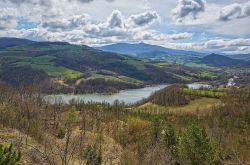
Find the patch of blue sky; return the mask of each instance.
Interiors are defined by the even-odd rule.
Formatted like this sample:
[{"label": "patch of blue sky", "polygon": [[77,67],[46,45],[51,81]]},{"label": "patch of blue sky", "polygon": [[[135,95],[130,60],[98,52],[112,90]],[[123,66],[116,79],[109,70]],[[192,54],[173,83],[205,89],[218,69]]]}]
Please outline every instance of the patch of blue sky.
[{"label": "patch of blue sky", "polygon": [[17,25],[16,29],[20,30],[21,29],[32,29],[37,27],[37,23],[32,22],[27,19],[28,18],[21,17],[19,18],[18,19]]}]

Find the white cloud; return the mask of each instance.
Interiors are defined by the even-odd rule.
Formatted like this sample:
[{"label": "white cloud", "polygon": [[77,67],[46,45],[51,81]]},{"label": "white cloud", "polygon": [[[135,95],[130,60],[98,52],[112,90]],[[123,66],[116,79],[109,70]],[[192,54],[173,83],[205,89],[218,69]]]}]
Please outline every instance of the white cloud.
[{"label": "white cloud", "polygon": [[[233,37],[243,37],[250,34],[249,30],[250,22],[250,17],[248,17],[244,14],[246,16],[242,17],[243,14],[237,15],[227,15],[225,11],[224,20],[228,19],[231,21],[221,21],[222,17],[222,15],[220,11],[225,7],[224,4],[211,3],[207,2],[206,5],[206,9],[204,12],[200,12],[197,16],[196,14],[196,19],[191,18],[193,17],[188,16],[184,17],[179,23],[178,21],[174,22],[174,25],[178,27],[192,29],[194,28],[199,30],[203,32],[206,32],[214,34],[213,37],[219,34],[228,36]],[[248,9],[248,5],[250,2],[239,5],[243,8],[241,13],[247,13]],[[231,19],[231,18],[235,18],[236,19]]]},{"label": "white cloud", "polygon": [[222,21],[212,22],[208,30],[213,33],[217,34],[230,35],[228,36],[239,37],[244,37],[245,35],[249,35],[250,17],[246,17],[241,19],[236,19],[229,21]]},{"label": "white cloud", "polygon": [[67,19],[64,18],[60,19],[50,19],[44,20],[41,24],[42,27],[45,28],[46,28],[52,31],[64,31],[71,30],[83,27],[85,25],[86,25],[89,20],[89,16],[87,14],[84,14],[80,15],[75,15]]},{"label": "white cloud", "polygon": [[183,32],[185,33],[181,33],[169,35],[169,38],[175,40],[185,39],[192,38],[193,34],[191,33]]},{"label": "white cloud", "polygon": [[227,21],[229,20],[242,18],[250,16],[250,1],[244,4],[240,4],[236,3],[223,7],[220,11],[220,14],[219,19],[222,21]]},{"label": "white cloud", "polygon": [[241,5],[237,4],[233,4],[228,6],[227,6],[223,8],[220,12],[220,14],[219,19],[225,21],[232,19],[239,18],[241,17],[242,11]]},{"label": "white cloud", "polygon": [[250,53],[250,39],[248,38],[240,38],[238,39],[230,39],[232,40],[226,39],[214,39],[206,41],[203,41],[199,43],[182,43],[170,42],[154,41],[150,41],[151,44],[156,44],[167,47],[177,49],[190,50],[195,51],[215,53],[219,53],[236,54],[243,54]]},{"label": "white cloud", "polygon": [[[3,0],[4,2],[11,3],[19,5],[23,4],[36,5],[46,6],[50,6],[52,5],[54,0]],[[93,0],[60,0],[63,1],[73,2],[88,3],[95,1]],[[105,0],[108,2],[113,2],[116,0]]]},{"label": "white cloud", "polygon": [[241,52],[242,53],[250,53],[250,51],[248,51],[250,47],[250,39],[248,38],[237,38],[239,39],[234,39],[228,40],[224,39],[210,40],[204,43],[203,42],[203,47],[208,50],[212,51],[216,51],[226,53],[231,52],[231,53],[235,51],[235,54],[237,51],[237,53]]},{"label": "white cloud", "polygon": [[139,26],[145,26],[151,24],[158,19],[159,19],[159,14],[158,16],[157,12],[153,11],[147,11],[149,12],[140,13],[142,14],[132,15],[130,18],[132,21],[134,25]]},{"label": "white cloud", "polygon": [[[79,2],[86,3],[93,2],[95,0],[74,0]],[[108,2],[114,2],[116,0],[105,0]],[[67,0],[70,1],[74,1],[72,0]]]},{"label": "white cloud", "polygon": [[[149,28],[149,26],[131,26],[131,16],[124,17],[120,11],[117,10],[112,12],[110,16],[103,22],[96,22],[88,16],[84,14],[70,18],[58,19],[49,19],[46,21],[44,20],[37,28],[29,29],[14,30],[10,30],[0,33],[0,35],[5,36],[12,36],[33,39],[37,40],[60,41],[65,41],[76,44],[83,44],[94,45],[111,43],[124,42],[132,42],[145,41],[160,40],[166,42],[170,40],[178,40],[182,39],[191,38],[192,34],[184,32],[185,33],[169,34],[163,34]],[[142,16],[146,14],[144,13],[140,14],[137,14],[137,16]],[[151,24],[152,21],[149,21],[148,24]],[[148,13],[154,13],[153,11]]]},{"label": "white cloud", "polygon": [[[169,48],[189,50],[205,52],[228,53],[250,53],[250,38],[228,39],[216,39],[205,41],[198,43],[181,43],[175,42],[176,40],[170,39],[177,36],[186,36],[183,34],[173,34],[169,35],[165,34],[159,34],[158,32],[150,30],[146,31],[137,30],[133,29],[129,30],[115,29],[116,30],[108,29],[97,30],[97,33],[88,33],[82,30],[75,30],[63,32],[53,32],[45,29],[35,28],[33,29],[11,30],[3,32],[0,32],[0,35],[6,35],[14,37],[28,38],[33,39],[47,41],[62,41],[69,42],[75,44],[97,45],[101,45],[120,42],[134,42],[143,41],[150,44],[155,44],[164,46]],[[102,37],[101,41],[97,36]]]},{"label": "white cloud", "polygon": [[15,28],[17,23],[17,18],[16,11],[12,8],[0,8],[0,30],[6,30]]},{"label": "white cloud", "polygon": [[123,18],[122,14],[119,10],[115,10],[115,12],[114,10],[108,19],[108,21],[109,27],[113,28],[117,27],[122,28],[123,26]]},{"label": "white cloud", "polygon": [[193,17],[191,18],[196,19],[196,16],[200,13],[204,11],[205,11],[206,0],[179,0],[178,3],[178,4],[175,9],[172,10],[173,15],[173,19],[177,21],[177,22],[181,22],[187,17]]},{"label": "white cloud", "polygon": [[18,5],[23,5],[21,4],[30,5],[36,5],[47,6],[51,6],[51,0],[2,0],[7,3],[12,3]]}]

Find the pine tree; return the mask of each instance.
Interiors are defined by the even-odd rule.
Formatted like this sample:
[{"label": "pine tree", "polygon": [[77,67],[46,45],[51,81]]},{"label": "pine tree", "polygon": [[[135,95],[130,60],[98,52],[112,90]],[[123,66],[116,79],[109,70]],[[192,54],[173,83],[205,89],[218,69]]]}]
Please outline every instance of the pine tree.
[{"label": "pine tree", "polygon": [[164,138],[166,146],[169,148],[176,145],[177,143],[177,139],[175,129],[171,126],[169,126],[165,131],[165,136]]},{"label": "pine tree", "polygon": [[100,152],[97,151],[96,145],[89,145],[87,148],[86,153],[85,151],[84,157],[86,160],[86,165],[100,165],[101,163],[101,156]]},{"label": "pine tree", "polygon": [[155,117],[152,123],[152,143],[154,144],[158,142],[160,137],[160,130],[161,120],[160,119],[156,117],[156,119]]},{"label": "pine tree", "polygon": [[206,165],[221,164],[221,161],[220,152],[217,146],[213,143],[211,141],[208,137],[206,133],[205,129],[198,126],[194,126],[189,127],[186,133],[180,138],[180,141],[178,145],[178,156],[180,163],[180,164],[195,165]]},{"label": "pine tree", "polygon": [[20,161],[21,155],[21,153],[13,150],[13,146],[12,144],[8,147],[2,147],[4,146],[0,145],[0,165],[13,165],[17,164],[18,161]]}]

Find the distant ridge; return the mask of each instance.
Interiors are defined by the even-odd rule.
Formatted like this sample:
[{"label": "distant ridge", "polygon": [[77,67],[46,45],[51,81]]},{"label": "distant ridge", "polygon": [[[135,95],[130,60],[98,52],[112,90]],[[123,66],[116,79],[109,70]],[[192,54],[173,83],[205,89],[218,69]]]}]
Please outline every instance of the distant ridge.
[{"label": "distant ridge", "polygon": [[123,54],[125,54],[142,58],[146,58],[144,56],[144,54],[147,54],[148,57],[150,53],[151,58],[154,54],[164,53],[168,55],[182,55],[193,56],[202,57],[206,55],[207,54],[197,52],[181,50],[166,48],[161,46],[153,45],[142,43],[135,44],[123,43],[116,43],[118,44],[114,44],[100,47],[96,47],[96,49]]},{"label": "distant ridge", "polygon": [[227,55],[227,57],[229,57],[233,59],[238,59],[248,61],[250,60],[250,54],[234,54],[232,55]]},{"label": "distant ridge", "polygon": [[216,67],[225,67],[238,66],[245,62],[246,61],[235,59],[233,59],[229,57],[221,55],[215,54],[211,54],[201,59],[201,62],[208,65]]},{"label": "distant ridge", "polygon": [[0,37],[0,48],[3,48],[15,46],[25,45],[35,43],[35,41],[28,40],[28,39],[12,38],[4,37]]}]

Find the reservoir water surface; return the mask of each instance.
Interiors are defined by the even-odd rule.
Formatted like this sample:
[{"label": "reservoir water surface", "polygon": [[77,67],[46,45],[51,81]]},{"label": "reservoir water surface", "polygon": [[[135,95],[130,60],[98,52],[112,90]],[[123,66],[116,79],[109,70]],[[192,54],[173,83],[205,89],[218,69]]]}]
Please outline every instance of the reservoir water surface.
[{"label": "reservoir water surface", "polygon": [[[46,97],[46,101],[47,100],[52,103],[54,103],[56,98],[63,99],[61,100],[65,103],[69,103],[69,101],[73,99],[77,100],[81,100],[85,102],[90,102],[88,101],[97,102],[106,102],[111,104],[114,103],[115,100],[118,100],[123,102],[126,104],[133,104],[143,99],[147,98],[153,93],[168,86],[169,85],[154,85],[156,86],[152,86],[138,89],[133,89],[123,90],[117,93],[109,95],[101,94],[97,93],[91,94],[85,94],[77,95],[71,94],[51,95]],[[210,87],[207,85],[195,83],[193,84],[188,84],[189,89],[190,88],[197,89],[203,87]]]}]

